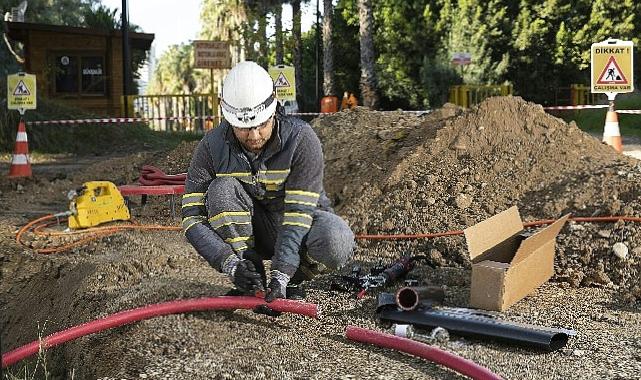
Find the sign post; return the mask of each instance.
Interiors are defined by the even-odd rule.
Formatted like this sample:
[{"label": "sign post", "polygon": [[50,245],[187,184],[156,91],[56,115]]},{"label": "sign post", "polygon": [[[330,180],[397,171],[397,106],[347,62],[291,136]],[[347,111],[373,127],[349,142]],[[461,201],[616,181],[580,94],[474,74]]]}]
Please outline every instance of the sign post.
[{"label": "sign post", "polygon": [[28,74],[23,72],[7,75],[7,105],[9,110],[18,110],[20,114],[17,136],[8,177],[10,178],[31,177],[32,173],[31,168],[28,147],[28,143],[25,123],[23,117],[26,110],[36,109],[37,104],[36,87],[36,76],[32,74]]},{"label": "sign post", "polygon": [[619,126],[618,117],[615,107],[615,98],[618,93],[623,93],[632,92],[634,80],[633,75],[633,43],[630,41],[624,41],[616,39],[608,39],[591,45],[591,93],[605,93],[609,101],[609,106],[606,116],[604,128],[603,140],[606,144],[610,145],[619,153],[623,152],[623,146]]},{"label": "sign post", "polygon": [[217,113],[217,105],[218,103],[215,98],[216,94],[214,86],[214,70],[231,69],[231,62],[230,45],[228,41],[197,40],[193,41],[194,55],[194,68],[210,69],[211,88],[212,106]]}]

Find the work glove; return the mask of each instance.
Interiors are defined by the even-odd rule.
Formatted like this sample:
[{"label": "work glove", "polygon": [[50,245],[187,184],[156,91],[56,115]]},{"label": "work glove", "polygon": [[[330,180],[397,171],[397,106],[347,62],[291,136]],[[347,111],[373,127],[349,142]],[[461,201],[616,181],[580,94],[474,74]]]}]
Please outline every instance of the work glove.
[{"label": "work glove", "polygon": [[270,282],[266,291],[265,299],[268,303],[273,301],[279,298],[286,298],[286,287],[289,282],[290,278],[285,274],[277,270],[271,270],[271,278]]},{"label": "work glove", "polygon": [[232,254],[223,264],[223,272],[226,273],[234,284],[241,292],[254,295],[253,294],[258,291],[264,291],[261,279],[261,275],[257,272],[253,263],[248,260],[242,260]]}]

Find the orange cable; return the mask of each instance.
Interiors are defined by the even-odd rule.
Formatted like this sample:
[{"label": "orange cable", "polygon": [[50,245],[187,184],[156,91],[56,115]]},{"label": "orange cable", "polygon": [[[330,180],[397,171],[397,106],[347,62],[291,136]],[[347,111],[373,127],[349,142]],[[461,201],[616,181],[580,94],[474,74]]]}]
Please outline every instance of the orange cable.
[{"label": "orange cable", "polygon": [[[16,236],[16,242],[21,245],[30,248],[27,244],[22,241],[21,236],[32,227],[34,234],[41,236],[65,236],[75,234],[92,234],[73,242],[54,247],[38,249],[35,252],[45,254],[61,252],[92,240],[111,235],[126,230],[146,230],[177,231],[181,230],[181,226],[151,225],[133,224],[89,228],[70,232],[50,232],[42,231],[42,229],[54,223],[51,222],[43,223],[38,225],[38,223],[54,218],[56,215],[50,214],[34,220],[28,223],[19,230]],[[427,239],[450,236],[460,235],[464,234],[462,230],[454,230],[439,233],[419,234],[362,234],[356,235],[356,239],[365,240],[389,240],[418,239],[423,238]],[[641,217],[619,216],[608,216],[604,217],[572,217],[569,219],[575,222],[596,223],[609,223],[623,221],[641,223]],[[524,227],[532,227],[554,223],[557,220],[551,219],[542,220],[524,223]]]}]

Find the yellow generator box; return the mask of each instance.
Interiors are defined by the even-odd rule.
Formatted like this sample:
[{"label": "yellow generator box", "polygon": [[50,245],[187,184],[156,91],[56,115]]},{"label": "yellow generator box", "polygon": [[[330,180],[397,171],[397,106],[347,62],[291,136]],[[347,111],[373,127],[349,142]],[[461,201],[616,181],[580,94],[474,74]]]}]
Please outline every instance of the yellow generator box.
[{"label": "yellow generator box", "polygon": [[68,220],[69,228],[76,229],[92,227],[107,222],[119,220],[129,220],[131,216],[123,198],[115,184],[107,181],[91,181],[83,184],[83,186],[71,194],[70,210],[72,213]]}]

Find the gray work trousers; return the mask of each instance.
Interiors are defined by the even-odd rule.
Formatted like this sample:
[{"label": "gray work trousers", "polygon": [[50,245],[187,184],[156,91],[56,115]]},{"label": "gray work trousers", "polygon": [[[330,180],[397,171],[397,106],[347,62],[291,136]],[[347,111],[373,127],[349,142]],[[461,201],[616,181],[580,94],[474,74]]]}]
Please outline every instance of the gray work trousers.
[{"label": "gray work trousers", "polygon": [[[217,177],[211,183],[207,191],[205,202],[209,219],[229,216],[228,223],[211,223],[213,231],[225,242],[230,245],[238,255],[262,266],[262,260],[270,259],[274,254],[275,246],[282,223],[283,213],[268,210],[257,201],[251,198],[237,179],[226,177]],[[336,270],[342,267],[352,258],[355,245],[354,234],[343,219],[328,211],[318,209],[314,211],[312,225],[302,242],[300,252],[300,264],[292,279],[292,284],[308,280],[321,273]],[[245,251],[249,255],[242,255]]]}]

